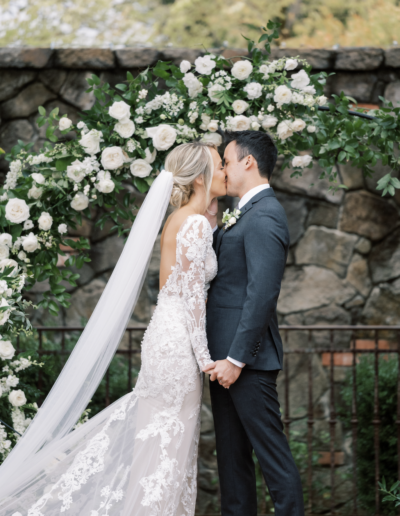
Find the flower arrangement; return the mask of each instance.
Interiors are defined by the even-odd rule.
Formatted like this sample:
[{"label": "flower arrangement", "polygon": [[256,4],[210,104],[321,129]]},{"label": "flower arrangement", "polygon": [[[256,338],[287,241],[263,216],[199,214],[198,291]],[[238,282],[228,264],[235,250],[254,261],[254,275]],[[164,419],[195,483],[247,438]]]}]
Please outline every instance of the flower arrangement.
[{"label": "flower arrangement", "polygon": [[[24,145],[21,141],[6,157],[10,164],[5,183],[0,193],[0,329],[7,343],[13,333],[31,329],[25,313],[29,303],[23,300],[22,288],[30,289],[36,281],[49,280],[49,288],[39,305],[56,315],[60,306],[68,307],[69,296],[61,281],[75,285],[79,275],[68,269],[72,264],[79,268],[87,261],[88,240],[81,237],[76,241],[68,238],[68,229],[81,224],[83,215],[90,218],[92,207],[101,207],[105,211],[96,223],[102,230],[106,220],[112,218],[120,236],[129,231],[123,224],[134,220],[132,187],[145,194],[163,166],[167,153],[175,146],[198,138],[221,146],[221,131],[266,131],[273,136],[285,167],[293,167],[293,176],[302,175],[315,159],[324,171],[321,178],[328,178],[333,189],[342,188],[337,178],[336,163],[348,163],[370,175],[378,160],[398,171],[400,163],[393,148],[400,140],[400,109],[388,103],[373,112],[374,121],[350,116],[347,111],[353,100],[343,94],[328,100],[322,91],[328,75],[324,72],[313,74],[310,64],[299,58],[269,59],[271,41],[278,37],[277,24],[269,21],[257,43],[248,40],[249,56],[235,60],[208,53],[191,63],[183,60],[179,67],[169,62],[159,61],[153,69],[147,69],[135,77],[128,72],[126,81],[113,89],[94,75],[87,81],[96,98],[94,106],[82,114],[82,119],[75,126],[67,116],[60,117],[57,107],[48,114],[39,106],[38,126],[46,126],[47,142],[39,153],[31,153],[32,144]],[[388,173],[378,183],[378,189],[391,195],[400,187],[400,181]],[[61,244],[68,245],[77,252],[65,262],[66,268],[56,267]],[[77,137],[66,140],[72,130]]]}]

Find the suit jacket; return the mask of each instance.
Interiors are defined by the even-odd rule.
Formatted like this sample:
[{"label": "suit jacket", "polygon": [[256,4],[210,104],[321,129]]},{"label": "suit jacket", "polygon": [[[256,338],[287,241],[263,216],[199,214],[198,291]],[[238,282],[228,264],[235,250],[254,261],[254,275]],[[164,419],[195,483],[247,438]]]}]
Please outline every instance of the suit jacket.
[{"label": "suit jacket", "polygon": [[268,188],[255,195],[241,210],[241,215],[234,226],[214,232],[214,247],[218,261],[218,274],[211,284],[207,304],[207,333],[209,349],[213,360],[220,360],[230,357],[246,364],[247,369],[272,370],[282,369],[283,361],[283,348],[278,326],[276,308],[289,247],[289,232],[285,211],[276,198],[272,188]]}]

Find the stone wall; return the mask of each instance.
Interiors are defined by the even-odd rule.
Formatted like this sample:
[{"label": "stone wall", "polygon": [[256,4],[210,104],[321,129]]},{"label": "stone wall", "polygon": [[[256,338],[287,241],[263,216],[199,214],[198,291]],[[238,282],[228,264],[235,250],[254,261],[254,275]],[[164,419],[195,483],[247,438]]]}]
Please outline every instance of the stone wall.
[{"label": "stone wall", "polygon": [[[379,164],[373,177],[365,178],[359,170],[346,166],[338,167],[339,176],[349,190],[330,193],[326,181],[318,179],[321,173],[317,164],[305,173],[303,178],[291,179],[289,170],[281,171],[279,163],[271,183],[286,212],[289,223],[291,246],[278,306],[280,324],[400,324],[400,196],[382,198],[375,189],[377,180],[388,171]],[[75,122],[81,109],[90,108],[94,102],[92,94],[86,92],[85,80],[93,72],[111,84],[123,82],[127,68],[135,74],[160,59],[172,60],[178,64],[183,58],[192,61],[202,52],[195,50],[171,49],[160,51],[154,49],[92,50],[0,49],[0,146],[8,152],[18,139],[35,142],[35,148],[39,150],[45,134],[35,124],[38,104],[50,108],[57,106]],[[332,50],[274,50],[274,56],[300,56],[309,60],[315,69],[336,73],[327,81],[326,94],[344,92],[362,103],[379,104],[379,95],[400,103],[400,49],[365,48]],[[61,312],[57,320],[50,320],[46,314],[38,312],[32,315],[34,324],[79,325],[89,317],[117,261],[124,242],[110,231],[111,224],[100,231],[93,225],[99,213],[93,212],[91,220],[85,220],[81,228],[71,235],[84,235],[90,239],[92,261],[82,269],[78,288],[68,288],[72,295],[71,307]],[[198,508],[199,514],[214,512],[218,495],[214,436],[208,390],[205,389],[199,465],[199,487]],[[295,429],[304,434],[307,411],[307,362],[300,357],[292,357],[290,365],[290,415],[296,419]],[[316,450],[326,449],[322,436],[328,430],[329,398],[328,370],[317,357],[314,361],[314,389]],[[147,324],[155,304],[158,291],[159,242],[157,242],[139,303],[132,318],[132,324]],[[350,463],[349,437],[338,423],[336,430],[336,450],[343,453],[343,465],[338,468],[338,474],[345,472]],[[300,332],[290,335],[285,348],[310,347],[307,334]],[[345,504],[350,497],[348,484],[342,481],[336,494],[339,504]],[[335,372],[336,387],[343,381],[345,367],[336,367]],[[30,295],[37,300],[46,286],[38,283]],[[234,201],[227,198],[221,201],[220,210],[233,206]],[[349,348],[349,335],[337,338],[337,343]],[[310,345],[325,343],[328,336],[321,334]],[[321,498],[316,509],[323,511],[325,501]],[[0,169],[4,174],[8,165],[2,159]],[[137,193],[137,206],[141,204],[144,197]],[[226,50],[227,55],[237,55],[238,50]],[[321,467],[320,478],[325,479],[325,470]],[[139,349],[139,336],[134,344]],[[282,393],[282,374],[279,387]]]}]

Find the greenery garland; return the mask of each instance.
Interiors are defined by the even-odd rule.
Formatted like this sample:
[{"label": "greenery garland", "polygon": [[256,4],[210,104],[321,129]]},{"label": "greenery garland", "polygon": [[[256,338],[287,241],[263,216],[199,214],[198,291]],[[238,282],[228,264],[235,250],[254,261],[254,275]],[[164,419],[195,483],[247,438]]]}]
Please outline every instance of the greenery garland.
[{"label": "greenery garland", "polygon": [[[269,21],[257,43],[265,46],[262,51],[253,41],[248,40],[249,56],[236,61],[208,53],[196,59],[194,66],[183,60],[179,68],[172,63],[159,61],[153,69],[147,69],[135,77],[128,72],[126,81],[113,89],[93,74],[87,82],[96,99],[94,106],[82,114],[82,118],[76,126],[65,116],[60,118],[57,107],[49,114],[40,106],[37,122],[40,127],[46,125],[46,143],[39,153],[31,153],[32,144],[18,143],[6,157],[10,165],[4,186],[0,192],[0,371],[0,403],[11,413],[17,407],[22,413],[29,404],[23,392],[15,402],[18,376],[6,383],[12,363],[11,337],[23,330],[28,332],[32,329],[25,312],[30,304],[22,298],[22,287],[28,290],[38,281],[49,280],[49,288],[38,305],[56,315],[60,306],[68,307],[70,295],[60,283],[65,280],[74,286],[79,275],[70,270],[71,265],[79,268],[89,259],[86,253],[90,243],[82,237],[76,241],[68,238],[68,228],[75,228],[82,223],[82,215],[91,218],[91,207],[104,207],[104,213],[96,223],[102,229],[109,218],[113,220],[119,235],[127,234],[126,221],[134,221],[132,187],[144,194],[163,166],[167,154],[174,146],[198,138],[222,144],[221,131],[259,130],[269,132],[274,138],[285,167],[294,167],[292,176],[300,176],[316,159],[323,170],[321,178],[328,178],[332,189],[346,188],[338,183],[336,164],[347,163],[362,169],[365,175],[371,175],[378,160],[397,171],[400,164],[393,147],[400,141],[399,108],[384,102],[384,107],[373,112],[374,121],[348,115],[349,104],[354,100],[343,95],[333,95],[330,104],[322,92],[328,76],[324,71],[313,75],[311,67],[304,59],[284,58],[273,61],[268,60],[272,40],[278,37],[278,25]],[[390,173],[377,183],[383,194],[393,195],[400,184]],[[66,260],[64,269],[57,266],[60,244],[71,246],[77,253]],[[0,441],[14,442],[18,435],[1,426]],[[320,112],[317,107],[329,105],[329,112]],[[72,130],[77,137],[67,140]]]}]

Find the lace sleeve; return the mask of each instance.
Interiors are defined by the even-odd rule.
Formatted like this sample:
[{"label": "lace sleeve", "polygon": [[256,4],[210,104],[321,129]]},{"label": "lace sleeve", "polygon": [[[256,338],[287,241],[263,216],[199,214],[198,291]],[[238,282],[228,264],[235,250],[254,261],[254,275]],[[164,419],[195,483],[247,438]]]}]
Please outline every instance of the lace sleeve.
[{"label": "lace sleeve", "polygon": [[205,297],[206,293],[205,268],[205,264],[208,247],[211,248],[212,240],[211,228],[207,220],[201,216],[192,218],[183,234],[178,246],[179,255],[181,259],[182,273],[182,293],[185,303],[186,316],[192,347],[197,361],[201,370],[209,364],[213,363],[209,353],[206,332],[206,302]]}]

